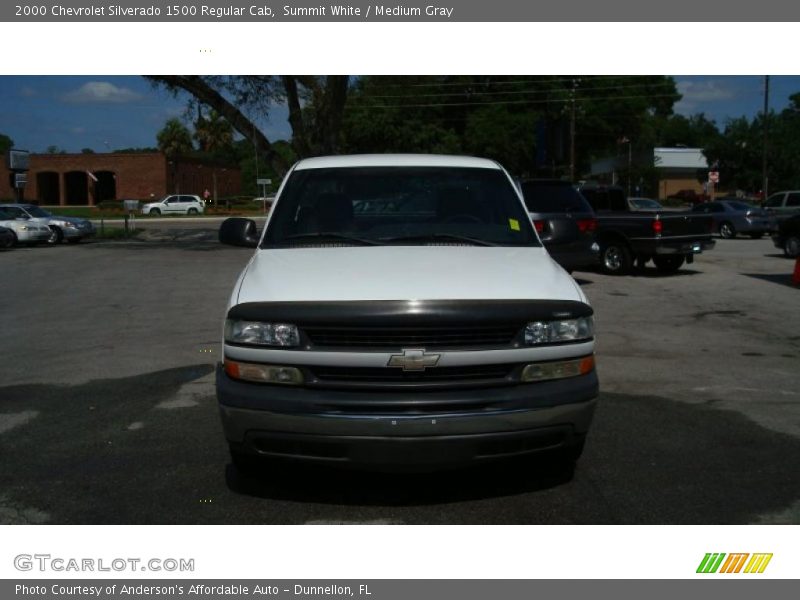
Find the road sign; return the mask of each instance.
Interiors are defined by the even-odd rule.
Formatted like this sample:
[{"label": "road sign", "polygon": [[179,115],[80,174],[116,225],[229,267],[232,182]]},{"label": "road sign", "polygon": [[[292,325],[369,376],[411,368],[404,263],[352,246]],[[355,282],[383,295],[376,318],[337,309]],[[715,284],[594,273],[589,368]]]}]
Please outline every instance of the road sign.
[{"label": "road sign", "polygon": [[708,178],[710,182],[715,183],[719,183],[719,172],[717,171],[710,171],[708,174]]},{"label": "road sign", "polygon": [[260,185],[271,185],[272,182],[271,179],[257,179],[257,184]]}]

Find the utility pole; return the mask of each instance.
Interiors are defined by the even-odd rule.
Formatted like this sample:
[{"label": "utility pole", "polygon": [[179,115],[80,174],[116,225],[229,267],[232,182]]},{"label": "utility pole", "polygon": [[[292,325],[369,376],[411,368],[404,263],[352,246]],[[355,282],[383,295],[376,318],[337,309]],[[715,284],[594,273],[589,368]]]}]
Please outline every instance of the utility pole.
[{"label": "utility pole", "polygon": [[764,99],[763,122],[763,137],[762,160],[762,180],[763,200],[766,200],[768,193],[768,146],[769,94],[769,84],[770,76],[765,74],[764,85]]},{"label": "utility pole", "polygon": [[575,136],[576,114],[576,102],[575,95],[577,84],[577,79],[573,79],[572,82],[571,98],[570,121],[570,181],[575,182],[576,157],[575,152]]}]

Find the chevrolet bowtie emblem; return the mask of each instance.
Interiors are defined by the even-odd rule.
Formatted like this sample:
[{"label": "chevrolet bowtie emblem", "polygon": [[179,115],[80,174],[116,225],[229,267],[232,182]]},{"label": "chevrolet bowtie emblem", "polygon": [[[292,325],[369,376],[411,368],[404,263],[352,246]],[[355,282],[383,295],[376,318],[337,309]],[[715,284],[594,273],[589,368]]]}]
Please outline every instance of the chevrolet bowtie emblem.
[{"label": "chevrolet bowtie emblem", "polygon": [[400,367],[405,371],[423,371],[428,367],[435,367],[441,356],[440,354],[426,353],[424,349],[404,349],[402,354],[392,355],[389,360],[387,366],[392,367]]}]

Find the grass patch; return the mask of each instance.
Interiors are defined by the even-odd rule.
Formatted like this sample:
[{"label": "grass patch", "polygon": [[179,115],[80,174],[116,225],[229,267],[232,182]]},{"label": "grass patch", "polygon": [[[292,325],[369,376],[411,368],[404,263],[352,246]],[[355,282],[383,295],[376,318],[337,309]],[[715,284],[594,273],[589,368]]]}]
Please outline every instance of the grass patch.
[{"label": "grass patch", "polygon": [[63,206],[45,206],[42,208],[55,215],[90,219],[109,218],[123,218],[124,212],[120,210],[103,209],[99,209],[95,207],[83,206],[61,207]]},{"label": "grass patch", "polygon": [[95,239],[105,240],[124,239],[129,239],[134,238],[143,230],[139,229],[133,229],[126,232],[124,228],[106,226],[101,231],[100,227],[96,229]]}]

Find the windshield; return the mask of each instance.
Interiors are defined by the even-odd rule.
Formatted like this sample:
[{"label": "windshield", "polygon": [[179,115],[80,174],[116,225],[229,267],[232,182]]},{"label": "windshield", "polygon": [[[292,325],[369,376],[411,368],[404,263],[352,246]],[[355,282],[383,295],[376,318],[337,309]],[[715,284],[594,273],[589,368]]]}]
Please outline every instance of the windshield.
[{"label": "windshield", "polygon": [[735,210],[740,211],[747,211],[757,209],[752,205],[748,204],[744,202],[736,201],[729,201],[727,204]]},{"label": "windshield", "polygon": [[656,201],[651,199],[641,198],[636,198],[629,200],[634,207],[639,208],[645,208],[660,209],[661,205]]},{"label": "windshield", "polygon": [[541,213],[574,212],[582,212],[591,213],[592,210],[587,201],[568,183],[536,181],[522,182],[522,190],[526,207],[530,212]]},{"label": "windshield", "polygon": [[420,245],[432,243],[458,243],[484,245],[540,246],[528,217],[511,183],[503,171],[493,169],[438,167],[359,167],[298,170],[292,173],[277,203],[261,247],[281,247],[323,243],[384,244],[398,243]]},{"label": "windshield", "polygon": [[25,209],[32,217],[39,218],[47,218],[52,216],[51,214],[44,210],[36,206],[26,206]]}]

